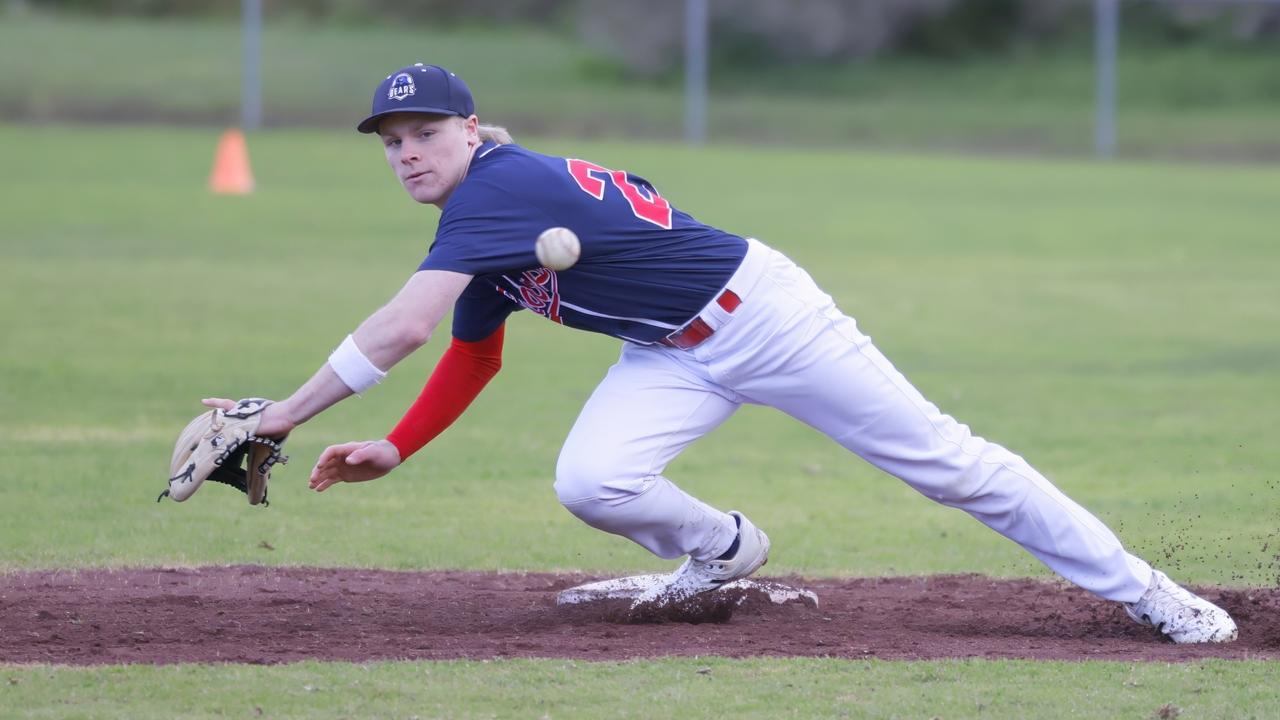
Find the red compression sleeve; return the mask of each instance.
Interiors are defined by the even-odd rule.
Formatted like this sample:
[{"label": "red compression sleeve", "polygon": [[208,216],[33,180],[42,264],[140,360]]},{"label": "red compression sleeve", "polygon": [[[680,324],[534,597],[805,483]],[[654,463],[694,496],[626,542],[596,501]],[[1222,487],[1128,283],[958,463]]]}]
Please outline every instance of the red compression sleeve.
[{"label": "red compression sleeve", "polygon": [[500,369],[505,326],[500,326],[493,334],[481,341],[470,342],[453,339],[450,346],[441,357],[419,396],[387,438],[398,449],[402,461],[406,460],[454,422],[474,400],[489,381]]}]

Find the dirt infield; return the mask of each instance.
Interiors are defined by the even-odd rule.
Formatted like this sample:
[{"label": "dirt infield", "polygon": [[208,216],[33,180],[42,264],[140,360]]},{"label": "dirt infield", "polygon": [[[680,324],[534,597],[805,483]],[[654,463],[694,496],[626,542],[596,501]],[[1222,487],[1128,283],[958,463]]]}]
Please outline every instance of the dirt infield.
[{"label": "dirt infield", "polygon": [[25,572],[0,575],[0,662],[77,664],[207,662],[279,663],[307,659],[346,660],[547,657],[599,660],[673,655],[874,657],[888,659],[963,657],[1188,661],[1206,658],[1280,658],[1280,589],[1202,589],[1205,596],[1229,609],[1240,625],[1240,640],[1221,646],[1175,646],[1127,619],[1120,607],[1061,584],[969,576],[825,580],[773,578],[817,592],[819,608],[747,600],[725,622],[628,624],[617,622],[617,606],[557,607],[555,591],[599,577],[578,575],[465,573],[234,566],[198,568]]}]

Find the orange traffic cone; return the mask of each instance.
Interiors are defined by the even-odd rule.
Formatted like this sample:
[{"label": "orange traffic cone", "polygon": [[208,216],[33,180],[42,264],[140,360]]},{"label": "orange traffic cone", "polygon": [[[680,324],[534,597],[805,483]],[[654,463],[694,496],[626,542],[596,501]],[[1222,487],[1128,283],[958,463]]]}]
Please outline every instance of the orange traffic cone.
[{"label": "orange traffic cone", "polygon": [[210,191],[219,194],[248,194],[253,190],[254,182],[250,167],[247,147],[243,133],[239,130],[232,128],[223,133],[219,141],[214,163],[209,180]]}]

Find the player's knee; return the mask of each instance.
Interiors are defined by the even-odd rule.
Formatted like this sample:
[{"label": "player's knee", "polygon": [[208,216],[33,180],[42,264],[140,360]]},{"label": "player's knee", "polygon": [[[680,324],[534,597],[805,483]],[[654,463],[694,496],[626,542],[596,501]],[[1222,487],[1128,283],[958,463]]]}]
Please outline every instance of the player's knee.
[{"label": "player's knee", "polygon": [[604,485],[611,476],[610,469],[604,463],[597,461],[589,454],[562,453],[557,463],[554,487],[558,499],[565,507],[600,497]]}]

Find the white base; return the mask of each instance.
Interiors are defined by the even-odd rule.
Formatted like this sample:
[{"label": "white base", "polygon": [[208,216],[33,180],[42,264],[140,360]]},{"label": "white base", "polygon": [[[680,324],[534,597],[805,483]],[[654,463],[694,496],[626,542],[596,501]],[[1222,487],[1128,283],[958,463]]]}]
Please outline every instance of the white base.
[{"label": "white base", "polygon": [[[557,597],[557,605],[571,605],[604,600],[634,599],[650,587],[667,581],[670,576],[663,574],[651,574],[624,577],[584,584],[561,591]],[[795,588],[774,582],[744,579],[727,584],[712,592],[722,592],[726,590],[756,591],[766,595],[773,604],[800,603],[806,604],[818,608],[818,596],[811,591]]]}]

